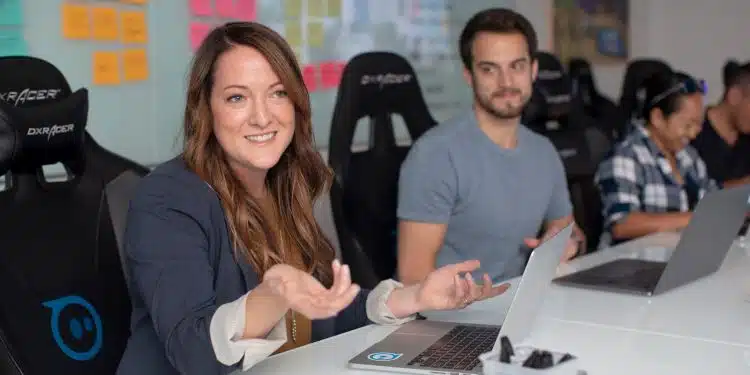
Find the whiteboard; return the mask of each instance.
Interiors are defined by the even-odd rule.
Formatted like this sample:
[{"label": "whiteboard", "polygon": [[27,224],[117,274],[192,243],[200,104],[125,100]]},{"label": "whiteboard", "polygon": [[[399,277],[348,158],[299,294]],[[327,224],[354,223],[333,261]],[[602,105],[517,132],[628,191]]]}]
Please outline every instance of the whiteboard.
[{"label": "whiteboard", "polygon": [[[190,0],[147,0],[141,5],[115,0],[23,0],[23,31],[29,54],[49,61],[58,67],[68,79],[73,90],[83,87],[90,89],[90,108],[88,130],[104,147],[149,166],[165,161],[179,152],[187,69],[192,55],[189,31],[192,23],[199,22],[215,25],[236,19],[215,14],[211,16],[196,15],[191,11]],[[272,27],[293,42],[301,65],[315,67],[322,63],[334,61],[345,62],[356,54],[373,50],[397,52],[411,61],[416,71],[431,113],[439,121],[446,120],[471,104],[472,96],[461,75],[461,64],[458,55],[458,36],[465,22],[477,11],[490,7],[515,5],[512,0],[230,0],[207,0],[212,3],[255,3],[256,20]],[[118,41],[76,40],[66,39],[62,34],[62,4],[79,4],[89,6],[111,6],[119,11],[142,10],[146,12],[148,42],[144,45],[148,58],[148,79],[111,85],[95,85],[92,76],[92,53],[99,51],[120,51],[128,46]],[[311,93],[314,131],[317,145],[326,149],[336,92],[335,88],[319,89]],[[358,131],[355,140],[359,142],[366,140],[366,132]],[[404,136],[403,127],[397,136]]]}]

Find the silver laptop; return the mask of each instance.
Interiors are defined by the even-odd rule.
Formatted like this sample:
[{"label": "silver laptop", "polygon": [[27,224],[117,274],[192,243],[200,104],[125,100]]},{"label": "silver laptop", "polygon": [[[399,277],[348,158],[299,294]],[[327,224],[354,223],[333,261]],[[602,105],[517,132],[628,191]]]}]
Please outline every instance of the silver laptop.
[{"label": "silver laptop", "polygon": [[513,342],[519,342],[525,339],[530,332],[536,316],[562,256],[572,230],[571,224],[533,250],[518,284],[515,294],[504,320],[499,311],[497,325],[470,324],[420,320],[407,323],[392,333],[383,340],[373,345],[350,360],[349,364],[350,368],[421,374],[481,374],[481,365],[478,359],[479,354],[491,351],[501,336],[507,336]]},{"label": "silver laptop", "polygon": [[750,184],[738,187],[715,191],[704,196],[699,202],[688,225],[683,231],[681,237],[668,262],[637,259],[619,259],[555,279],[555,283],[577,287],[650,296],[659,294],[692,282],[715,272],[720,267],[740,230],[750,207]]}]

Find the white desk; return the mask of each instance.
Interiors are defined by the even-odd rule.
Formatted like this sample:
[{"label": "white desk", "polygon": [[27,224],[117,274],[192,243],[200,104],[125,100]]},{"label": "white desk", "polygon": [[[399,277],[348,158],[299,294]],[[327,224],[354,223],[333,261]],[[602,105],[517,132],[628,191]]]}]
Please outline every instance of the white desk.
[{"label": "white desk", "polygon": [[[583,368],[591,375],[704,375],[708,374],[735,375],[747,375],[750,371],[750,348],[660,335],[620,330],[541,318],[529,342],[541,347],[566,351],[577,354]],[[284,374],[333,375],[337,374],[358,375],[389,374],[382,372],[348,370],[346,366],[347,360],[372,344],[382,339],[396,328],[369,326],[340,336],[272,357],[257,365],[245,374]]]},{"label": "white desk", "polygon": [[[542,313],[547,317],[568,321],[706,340],[724,343],[750,346],[750,256],[740,246],[733,246],[720,270],[710,276],[654,297],[610,293],[553,285]],[[679,237],[675,234],[660,234],[629,243],[586,257],[567,266],[561,267],[561,273],[567,273],[601,263],[606,260],[624,257],[635,257],[653,260],[668,258]]]},{"label": "white desk", "polygon": [[[734,247],[720,271],[715,275],[653,298],[584,290],[553,285],[527,342],[540,347],[569,352],[578,356],[584,369],[592,375],[674,374],[685,375],[703,375],[707,374],[750,375],[750,301],[750,258],[740,247]],[[395,327],[369,326],[270,358],[245,374],[340,374],[361,375],[382,373],[349,370],[346,364],[349,359],[393,331]],[[637,256],[651,259],[668,257],[663,248],[672,248],[678,236],[665,234],[650,237],[598,252],[561,267],[560,275],[623,256]],[[492,323],[503,316],[514,290],[492,300],[476,304],[460,312],[446,312],[427,314],[433,319]]]}]

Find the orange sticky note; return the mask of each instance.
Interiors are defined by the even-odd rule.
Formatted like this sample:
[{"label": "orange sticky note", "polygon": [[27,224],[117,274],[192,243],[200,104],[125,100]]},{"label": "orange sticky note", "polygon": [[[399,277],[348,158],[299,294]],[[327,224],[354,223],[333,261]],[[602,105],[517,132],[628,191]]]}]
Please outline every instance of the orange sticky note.
[{"label": "orange sticky note", "polygon": [[92,29],[93,39],[104,41],[114,41],[118,39],[118,23],[117,11],[115,8],[107,7],[93,7],[91,10]]},{"label": "orange sticky note", "polygon": [[89,10],[86,6],[67,4],[62,4],[61,15],[62,19],[61,22],[63,37],[70,39],[86,39],[90,38],[91,30],[90,32]]},{"label": "orange sticky note", "polygon": [[123,75],[124,81],[142,81],[148,79],[149,73],[147,54],[146,49],[127,49],[122,52],[122,57]]},{"label": "orange sticky note", "polygon": [[143,5],[147,3],[149,1],[147,0],[120,0],[124,3],[132,4]]},{"label": "orange sticky note", "polygon": [[122,42],[129,44],[144,44],[148,42],[148,34],[145,11],[123,11],[121,14],[122,36]]},{"label": "orange sticky note", "polygon": [[98,52],[94,52],[92,56],[92,76],[93,84],[98,85],[115,85],[120,84],[120,75],[118,54],[115,52],[100,51]]}]

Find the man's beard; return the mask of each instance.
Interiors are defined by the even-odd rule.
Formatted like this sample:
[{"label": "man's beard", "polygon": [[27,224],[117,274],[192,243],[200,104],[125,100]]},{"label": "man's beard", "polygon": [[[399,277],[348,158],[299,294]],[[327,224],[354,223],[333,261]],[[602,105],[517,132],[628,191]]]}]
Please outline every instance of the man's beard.
[{"label": "man's beard", "polygon": [[[475,98],[480,107],[486,112],[498,119],[503,120],[515,119],[521,117],[524,109],[529,100],[529,96],[524,96],[520,90],[512,88],[504,88],[490,94],[488,97],[483,97],[474,89],[474,94]],[[503,95],[505,93],[521,95],[521,100],[519,106],[506,106],[502,108],[498,108],[493,105],[492,101],[495,97]]]}]

